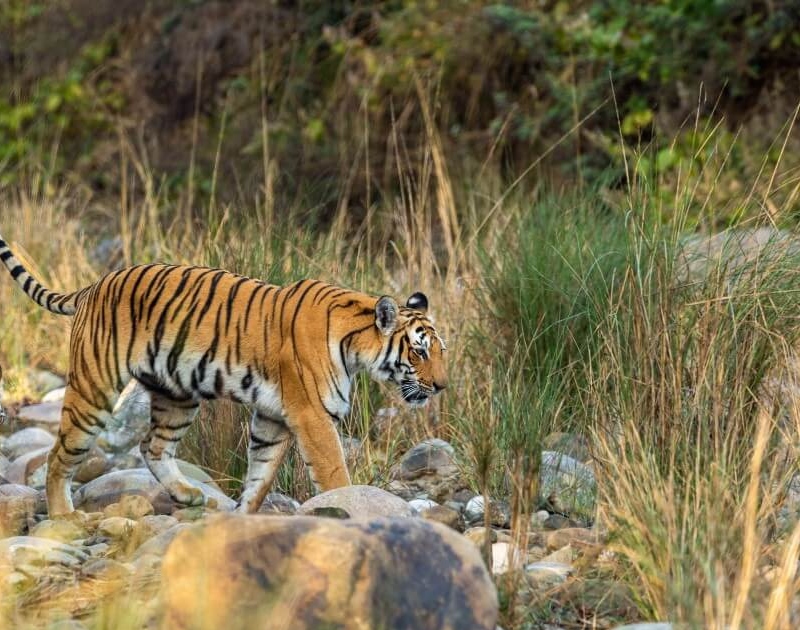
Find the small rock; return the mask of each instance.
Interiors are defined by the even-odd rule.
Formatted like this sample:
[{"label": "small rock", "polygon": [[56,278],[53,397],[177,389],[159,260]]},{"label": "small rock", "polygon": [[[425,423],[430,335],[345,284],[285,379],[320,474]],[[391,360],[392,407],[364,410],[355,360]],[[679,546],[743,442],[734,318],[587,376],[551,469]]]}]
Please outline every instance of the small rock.
[{"label": "small rock", "polygon": [[142,518],[139,523],[145,534],[145,538],[151,538],[164,532],[178,524],[178,519],[173,516],[165,515],[149,515]]},{"label": "small rock", "polygon": [[99,449],[94,449],[81,464],[75,474],[74,479],[77,482],[82,484],[87,483],[101,476],[110,470],[110,463],[106,455]]},{"label": "small rock", "polygon": [[550,514],[542,524],[544,529],[549,530],[555,530],[569,528],[576,528],[580,525],[573,520],[559,514]]},{"label": "small rock", "polygon": [[406,501],[412,500],[417,497],[417,488],[413,487],[410,483],[403,482],[398,480],[391,480],[386,488],[388,492]]},{"label": "small rock", "polygon": [[466,505],[473,497],[478,496],[475,492],[472,491],[467,488],[461,488],[454,493],[451,499],[456,502]]},{"label": "small rock", "polygon": [[12,434],[3,442],[3,453],[13,460],[29,452],[44,449],[51,449],[55,441],[55,437],[50,433],[38,427],[28,427]]},{"label": "small rock", "polygon": [[[501,527],[505,527],[509,524],[511,515],[509,505],[504,502],[491,499],[490,502],[490,523],[494,526]],[[474,496],[465,506],[464,515],[466,522],[472,524],[484,521],[484,498],[481,496]]]},{"label": "small rock", "polygon": [[54,389],[66,386],[66,381],[62,377],[47,370],[37,369],[32,369],[27,372],[28,380],[35,389],[39,392],[48,392]]},{"label": "small rock", "polygon": [[542,528],[549,517],[550,513],[545,510],[539,510],[531,515],[530,520],[530,524],[532,528],[537,529]]},{"label": "small rock", "polygon": [[86,578],[108,581],[124,580],[130,577],[132,573],[131,567],[115,560],[106,558],[97,558],[89,561],[81,568],[81,575]]},{"label": "small rock", "polygon": [[431,474],[441,477],[455,474],[459,471],[454,459],[455,449],[447,442],[437,438],[433,438],[424,441],[416,445],[405,454],[399,464],[396,474],[399,479],[409,481],[416,479],[423,475]]},{"label": "small rock", "polygon": [[44,487],[46,472],[47,457],[50,451],[50,447],[45,447],[28,452],[13,460],[8,468],[6,476],[9,482],[14,484],[25,485],[35,488],[40,488]]},{"label": "small rock", "polygon": [[40,521],[30,532],[31,536],[39,537],[68,543],[76,540],[85,538],[87,534],[86,530],[77,523],[70,520],[63,519],[49,520]]},{"label": "small rock", "polygon": [[15,568],[47,565],[51,564],[71,568],[78,566],[88,558],[87,554],[78,547],[44,538],[25,536],[17,536],[0,540],[0,565],[5,560]]},{"label": "small rock", "polygon": [[407,502],[415,513],[420,514],[424,511],[431,508],[438,506],[438,503],[430,499],[423,499],[419,498],[417,499],[413,499]]},{"label": "small rock", "polygon": [[261,514],[273,514],[292,515],[296,514],[300,507],[300,503],[294,499],[279,493],[269,493],[257,512]]},{"label": "small rock", "polygon": [[110,549],[111,549],[110,545],[104,542],[100,542],[90,545],[84,546],[84,549],[91,558],[97,558],[104,557],[108,554]]},{"label": "small rock", "polygon": [[[421,519],[389,518],[344,521],[297,516],[268,518],[236,514],[219,515],[180,533],[167,550],[163,564],[160,599],[165,604],[161,628],[184,628],[187,609],[197,614],[204,627],[232,630],[273,627],[290,627],[294,630],[328,628],[412,628],[416,630],[494,630],[499,608],[495,588],[476,548],[450,529]],[[286,601],[298,602],[288,609]]]},{"label": "small rock", "polygon": [[111,467],[111,471],[117,471],[144,468],[146,468],[146,464],[138,446],[123,453],[109,453],[109,462]]},{"label": "small rock", "polygon": [[493,529],[487,529],[481,526],[476,527],[471,527],[464,532],[464,536],[475,544],[479,549],[483,549],[487,535],[487,532],[491,543],[495,543],[498,541],[497,532]]},{"label": "small rock", "polygon": [[120,516],[112,516],[102,520],[98,525],[97,530],[98,534],[115,538],[129,537],[133,535],[138,526],[137,522],[131,519]]},{"label": "small rock", "polygon": [[421,516],[427,520],[438,522],[460,532],[464,530],[464,524],[460,513],[446,506],[434,505],[433,507],[423,510]]},{"label": "small rock", "polygon": [[596,494],[596,482],[594,474],[588,466],[566,455],[553,451],[543,451],[541,455],[540,480],[540,496],[554,500],[559,511],[563,511],[589,521],[594,517]]},{"label": "small rock", "polygon": [[56,402],[40,403],[21,407],[17,413],[16,418],[16,423],[28,426],[42,428],[54,434],[57,433],[61,418],[62,402]]},{"label": "small rock", "polygon": [[220,492],[222,492],[217,483],[205,470],[196,465],[181,459],[176,459],[177,464],[179,469],[184,475],[190,479],[198,481],[211,486],[218,490]]},{"label": "small rock", "polygon": [[0,484],[0,498],[5,497],[29,497],[35,499],[38,497],[38,492],[35,490],[24,485],[8,483],[9,484]]},{"label": "small rock", "polygon": [[66,391],[66,387],[58,387],[47,392],[42,398],[42,402],[49,403],[63,401]]},{"label": "small rock", "polygon": [[154,514],[154,510],[153,506],[145,497],[138,495],[128,495],[121,497],[119,502],[108,505],[103,510],[104,517],[122,517],[135,520]]},{"label": "small rock", "polygon": [[557,452],[568,456],[582,463],[590,461],[591,459],[588,440],[580,434],[560,432],[554,432],[545,437],[543,441],[543,445],[547,451]]},{"label": "small rock", "polygon": [[300,506],[298,514],[311,514],[316,508],[325,507],[341,508],[353,518],[372,518],[380,516],[405,517],[413,516],[412,510],[407,502],[386,491],[370,486],[356,486],[343,487],[328,491],[311,498]]},{"label": "small rock", "polygon": [[457,501],[449,500],[444,503],[445,506],[458,512],[459,514],[463,514],[465,508],[465,504]]},{"label": "small rock", "polygon": [[511,544],[504,542],[499,542],[492,544],[492,575],[501,575],[509,571],[510,567],[510,560]]},{"label": "small rock", "polygon": [[562,548],[558,549],[540,560],[543,562],[571,565],[574,559],[574,553],[573,548],[569,545],[567,545]]},{"label": "small rock", "polygon": [[564,528],[546,533],[545,540],[548,550],[555,550],[576,543],[599,543],[600,539],[597,532],[593,530],[584,528]]},{"label": "small rock", "polygon": [[545,561],[541,561],[529,564],[524,568],[530,582],[538,588],[549,588],[557,584],[563,583],[574,571],[573,567],[569,564]]}]

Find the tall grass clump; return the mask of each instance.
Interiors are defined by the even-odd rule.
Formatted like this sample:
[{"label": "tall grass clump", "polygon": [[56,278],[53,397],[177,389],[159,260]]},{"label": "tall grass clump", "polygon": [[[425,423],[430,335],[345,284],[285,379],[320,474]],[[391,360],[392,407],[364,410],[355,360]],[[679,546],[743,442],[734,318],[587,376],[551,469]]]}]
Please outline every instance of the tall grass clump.
[{"label": "tall grass clump", "polygon": [[[722,236],[722,247],[711,247],[702,239],[682,243],[673,231],[649,223],[643,213],[632,212],[632,257],[603,307],[603,316],[595,328],[596,358],[589,365],[583,397],[584,415],[593,428],[601,523],[610,531],[612,549],[618,553],[640,593],[640,609],[645,616],[709,628],[787,628],[791,594],[797,592],[796,565],[797,529],[781,510],[790,475],[797,470],[797,415],[785,396],[787,369],[793,360],[800,332],[800,249],[777,230],[764,243],[753,229],[734,230]],[[630,206],[647,208],[646,194]]]},{"label": "tall grass clump", "polygon": [[508,205],[511,218],[504,230],[510,246],[483,252],[481,260],[487,272],[481,287],[480,304],[492,321],[475,327],[474,348],[492,348],[486,359],[493,367],[491,397],[497,426],[493,441],[502,462],[510,462],[516,472],[505,466],[495,469],[502,493],[507,495],[512,487],[529,487],[529,507],[536,499],[542,441],[552,430],[586,431],[586,422],[577,392],[586,387],[587,367],[599,354],[598,324],[603,319],[606,300],[618,283],[629,257],[626,218],[586,195],[558,196],[546,193],[526,202],[515,200]]}]

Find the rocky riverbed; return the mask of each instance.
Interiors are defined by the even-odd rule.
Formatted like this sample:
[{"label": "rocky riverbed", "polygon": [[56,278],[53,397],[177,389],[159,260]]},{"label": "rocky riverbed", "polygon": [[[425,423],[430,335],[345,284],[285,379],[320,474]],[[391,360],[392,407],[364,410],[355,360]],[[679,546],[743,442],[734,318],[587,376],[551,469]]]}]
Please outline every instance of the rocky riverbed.
[{"label": "rocky riverbed", "polygon": [[[206,508],[188,508],[175,504],[143,464],[136,445],[147,415],[132,389],[117,408],[114,435],[103,435],[76,475],[73,490],[76,512],[67,519],[49,520],[43,491],[47,454],[55,439],[63,390],[55,390],[36,403],[16,408],[0,432],[0,611],[12,627],[78,629],[93,627],[158,628],[323,628],[494,629],[498,621],[498,589],[522,609],[560,600],[562,610],[540,628],[559,629],[559,620],[590,614],[606,629],[636,615],[629,592],[611,578],[613,556],[605,551],[603,532],[593,525],[595,482],[586,450],[579,438],[561,433],[548,438],[542,458],[540,490],[559,511],[533,510],[523,532],[512,532],[510,505],[500,497],[485,500],[467,486],[450,444],[440,439],[427,439],[407,451],[395,464],[387,487],[354,486],[320,494],[301,504],[292,497],[270,493],[257,516],[229,514],[235,504],[206,472],[186,461],[179,466],[212,500]],[[575,577],[592,566],[592,580]],[[489,565],[482,555],[490,547]]]}]

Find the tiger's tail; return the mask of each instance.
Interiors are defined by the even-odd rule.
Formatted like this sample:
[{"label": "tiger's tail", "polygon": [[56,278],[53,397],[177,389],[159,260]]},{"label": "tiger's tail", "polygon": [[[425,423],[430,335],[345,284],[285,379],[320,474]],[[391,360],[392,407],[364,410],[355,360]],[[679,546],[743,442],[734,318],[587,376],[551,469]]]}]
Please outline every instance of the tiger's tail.
[{"label": "tiger's tail", "polygon": [[28,272],[14,255],[0,235],[0,259],[9,271],[12,277],[27,295],[40,306],[48,310],[52,313],[71,316],[75,313],[83,291],[78,291],[68,294],[61,294],[51,291],[44,287]]}]

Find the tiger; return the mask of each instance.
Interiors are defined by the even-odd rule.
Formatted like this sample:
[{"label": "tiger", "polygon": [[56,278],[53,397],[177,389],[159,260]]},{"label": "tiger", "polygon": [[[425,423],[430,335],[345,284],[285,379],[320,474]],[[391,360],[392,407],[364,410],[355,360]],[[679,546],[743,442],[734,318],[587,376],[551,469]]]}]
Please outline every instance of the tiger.
[{"label": "tiger", "polygon": [[139,447],[146,465],[176,503],[185,506],[207,505],[209,499],[179,471],[175,455],[179,442],[190,427],[203,399],[229,399],[249,406],[253,412],[249,427],[248,466],[236,511],[251,513],[258,511],[290,446],[295,443],[317,491],[326,491],[351,484],[338,429],[350,409],[353,380],[362,371],[373,380],[396,386],[404,403],[420,407],[447,387],[446,346],[430,315],[427,295],[416,291],[402,305],[389,295],[378,297],[314,279],[303,279],[281,286],[216,268],[158,263],[136,265],[107,273],[93,284],[64,295],[47,289],[23,267],[0,235],[0,259],[26,295],[49,312],[73,317],[69,350],[69,367],[57,439],[47,458],[46,495],[49,516],[66,515],[74,511],[70,488],[73,474],[89,452],[98,433],[105,428],[120,393],[132,379],[150,395],[150,427]]}]

